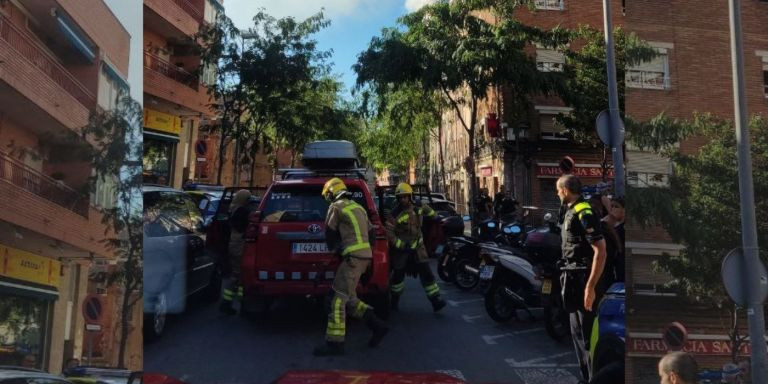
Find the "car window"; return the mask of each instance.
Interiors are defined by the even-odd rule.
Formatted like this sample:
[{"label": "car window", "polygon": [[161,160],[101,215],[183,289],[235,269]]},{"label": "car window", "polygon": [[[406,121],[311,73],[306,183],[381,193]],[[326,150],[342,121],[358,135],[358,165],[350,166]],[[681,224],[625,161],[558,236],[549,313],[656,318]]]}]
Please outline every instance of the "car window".
[{"label": "car window", "polygon": [[[24,383],[33,384],[70,384],[70,382],[68,381],[56,379],[44,378],[30,378]],[[5,382],[2,383],[5,384]],[[19,382],[22,383],[24,382]]]},{"label": "car window", "polygon": [[[262,212],[262,222],[294,222],[317,221],[324,221],[326,216],[329,203],[321,196],[322,186],[292,185],[287,185],[283,186],[277,186],[271,190],[269,194],[265,197],[266,203]],[[362,206],[368,211],[368,208],[364,192],[358,187],[350,186],[349,190],[352,194],[352,199]]]},{"label": "car window", "polygon": [[202,215],[200,211],[195,203],[193,199],[192,199],[187,196],[182,195],[188,211],[191,225],[190,229],[194,229],[196,224],[202,220]]},{"label": "car window", "polygon": [[172,192],[159,191],[144,193],[144,227],[145,235],[151,237],[176,236],[190,233],[194,227],[195,222],[195,217],[190,214],[198,209],[192,200],[183,194]]}]

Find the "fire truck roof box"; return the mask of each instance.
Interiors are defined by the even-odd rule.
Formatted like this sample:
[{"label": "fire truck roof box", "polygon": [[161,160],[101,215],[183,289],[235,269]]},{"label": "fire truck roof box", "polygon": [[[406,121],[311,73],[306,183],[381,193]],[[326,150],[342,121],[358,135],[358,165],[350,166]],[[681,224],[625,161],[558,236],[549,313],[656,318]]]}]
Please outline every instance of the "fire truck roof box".
[{"label": "fire truck roof box", "polygon": [[305,145],[301,163],[306,167],[312,169],[341,169],[358,168],[359,165],[354,144],[348,141],[332,140],[310,142]]}]

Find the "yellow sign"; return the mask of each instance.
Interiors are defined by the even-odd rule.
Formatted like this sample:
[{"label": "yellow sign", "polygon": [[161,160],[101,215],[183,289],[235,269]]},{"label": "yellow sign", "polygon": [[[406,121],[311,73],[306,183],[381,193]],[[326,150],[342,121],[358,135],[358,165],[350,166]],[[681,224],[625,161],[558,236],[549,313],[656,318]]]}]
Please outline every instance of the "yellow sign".
[{"label": "yellow sign", "polygon": [[37,255],[0,244],[0,276],[51,286],[58,288],[60,283],[60,278],[61,264],[59,261]]},{"label": "yellow sign", "polygon": [[180,135],[181,127],[181,118],[177,116],[172,115],[145,108],[144,109],[144,127],[172,134],[177,136]]}]

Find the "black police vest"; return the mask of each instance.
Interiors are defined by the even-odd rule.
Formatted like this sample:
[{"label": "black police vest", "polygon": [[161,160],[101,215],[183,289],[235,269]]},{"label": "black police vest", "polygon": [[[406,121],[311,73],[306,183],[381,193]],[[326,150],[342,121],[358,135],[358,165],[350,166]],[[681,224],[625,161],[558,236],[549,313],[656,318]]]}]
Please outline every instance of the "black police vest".
[{"label": "black police vest", "polygon": [[569,261],[573,261],[587,264],[591,264],[592,259],[594,252],[591,246],[587,240],[585,229],[579,219],[579,213],[585,210],[591,210],[589,204],[580,198],[574,205],[567,209],[563,218],[561,235],[562,239],[562,256]]}]

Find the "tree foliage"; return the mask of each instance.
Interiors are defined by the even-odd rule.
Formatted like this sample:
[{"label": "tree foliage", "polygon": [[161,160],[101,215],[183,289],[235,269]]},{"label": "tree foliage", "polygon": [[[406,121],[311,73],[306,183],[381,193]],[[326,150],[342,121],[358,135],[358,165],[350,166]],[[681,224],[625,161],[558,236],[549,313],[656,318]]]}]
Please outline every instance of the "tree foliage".
[{"label": "tree foliage", "polygon": [[[724,256],[732,249],[741,245],[741,225],[738,163],[735,131],[731,122],[708,114],[698,114],[688,121],[676,120],[660,115],[649,123],[640,125],[647,129],[631,129],[633,140],[640,147],[650,149],[671,159],[674,166],[669,188],[628,188],[627,201],[631,216],[644,225],[661,224],[673,240],[685,246],[680,255],[662,258],[659,267],[670,273],[674,280],[670,283],[671,287],[700,302],[718,306],[728,305],[730,301],[723,288],[720,267]],[[768,196],[759,191],[768,191],[768,119],[754,116],[750,124],[753,173],[759,243],[765,244],[768,240]],[[710,140],[694,154],[688,155],[677,150],[675,143],[689,136],[704,136]]]}]

